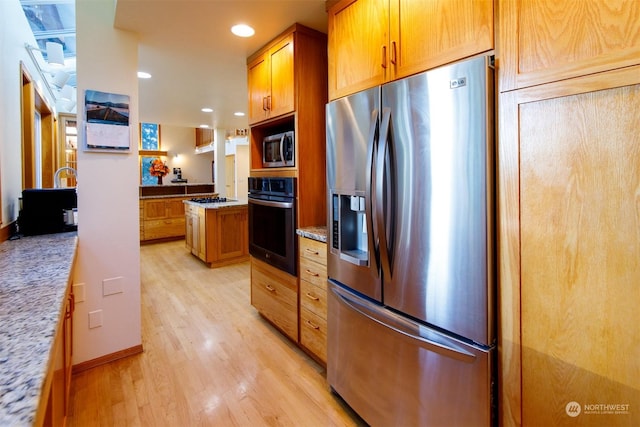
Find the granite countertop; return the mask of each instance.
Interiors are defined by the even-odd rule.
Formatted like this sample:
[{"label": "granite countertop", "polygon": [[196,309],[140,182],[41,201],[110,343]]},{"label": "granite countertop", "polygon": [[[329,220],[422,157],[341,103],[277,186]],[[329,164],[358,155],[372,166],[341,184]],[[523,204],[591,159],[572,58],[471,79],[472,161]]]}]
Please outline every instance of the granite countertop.
[{"label": "granite countertop", "polygon": [[188,198],[210,197],[214,197],[218,193],[193,193],[191,194],[175,194],[159,195],[143,196],[139,196],[139,200],[150,199],[181,198],[190,197]]},{"label": "granite countertop", "polygon": [[233,200],[228,199],[226,202],[206,203],[193,202],[189,200],[185,200],[183,203],[208,209],[216,209],[248,205],[248,201],[243,199]]},{"label": "granite countertop", "polygon": [[65,293],[72,272],[77,246],[77,232],[26,237],[0,243],[0,425],[22,426],[31,425],[35,419],[50,360],[52,347],[64,304]]},{"label": "granite countertop", "polygon": [[295,231],[298,235],[312,239],[318,241],[326,243],[327,239],[327,235],[326,226],[312,226],[308,227],[299,228]]}]

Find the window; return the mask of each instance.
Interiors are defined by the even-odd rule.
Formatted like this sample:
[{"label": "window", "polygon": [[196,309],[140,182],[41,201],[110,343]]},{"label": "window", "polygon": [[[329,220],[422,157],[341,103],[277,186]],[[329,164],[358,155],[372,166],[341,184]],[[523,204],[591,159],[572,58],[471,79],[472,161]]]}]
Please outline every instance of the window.
[{"label": "window", "polygon": [[160,150],[160,125],[153,123],[140,123],[140,132],[141,150]]},{"label": "window", "polygon": [[141,185],[156,185],[158,182],[158,178],[150,174],[149,170],[152,160],[166,156],[166,152],[160,151],[161,147],[161,139],[160,124],[152,123],[140,123],[140,155]]}]

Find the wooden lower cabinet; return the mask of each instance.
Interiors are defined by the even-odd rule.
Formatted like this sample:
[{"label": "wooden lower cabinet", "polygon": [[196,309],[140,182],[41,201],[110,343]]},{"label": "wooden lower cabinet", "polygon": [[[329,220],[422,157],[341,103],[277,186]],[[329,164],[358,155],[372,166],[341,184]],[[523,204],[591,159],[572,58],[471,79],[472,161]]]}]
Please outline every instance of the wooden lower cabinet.
[{"label": "wooden lower cabinet", "polygon": [[321,242],[304,237],[299,237],[299,245],[300,255],[299,259],[300,293],[299,297],[300,309],[300,345],[319,360],[326,365],[327,327],[327,279],[326,256],[326,243]]},{"label": "wooden lower cabinet", "polygon": [[259,313],[298,345],[313,358],[326,366],[327,354],[327,292],[326,243],[299,236],[299,278],[291,275],[259,260],[251,257],[251,303]]},{"label": "wooden lower cabinet", "polygon": [[165,198],[142,199],[140,202],[140,241],[149,241],[162,239],[181,238],[185,236],[185,210],[183,201],[191,197],[163,197]]},{"label": "wooden lower cabinet", "polygon": [[279,269],[273,267],[261,261],[251,257],[251,304],[267,319],[291,339],[296,342],[298,341],[298,287],[297,278]]},{"label": "wooden lower cabinet", "polygon": [[185,224],[184,228],[186,248],[210,267],[218,267],[248,260],[249,256],[248,249],[248,209],[246,205],[211,209],[196,205],[188,204],[185,209]]},{"label": "wooden lower cabinet", "polygon": [[640,376],[640,293],[637,288],[640,281],[640,140],[638,132],[640,121],[640,66],[637,66],[500,94],[500,136],[498,157],[499,255],[499,303],[500,309],[499,384],[501,425],[607,426],[640,425],[640,391],[638,380]]},{"label": "wooden lower cabinet", "polygon": [[63,312],[61,319],[57,328],[57,333],[53,348],[53,358],[45,383],[44,389],[47,390],[48,397],[43,397],[46,402],[46,408],[42,422],[36,421],[35,425],[52,426],[65,426],[68,413],[71,381],[72,365],[74,297],[71,291],[71,285],[69,285],[67,290]]}]

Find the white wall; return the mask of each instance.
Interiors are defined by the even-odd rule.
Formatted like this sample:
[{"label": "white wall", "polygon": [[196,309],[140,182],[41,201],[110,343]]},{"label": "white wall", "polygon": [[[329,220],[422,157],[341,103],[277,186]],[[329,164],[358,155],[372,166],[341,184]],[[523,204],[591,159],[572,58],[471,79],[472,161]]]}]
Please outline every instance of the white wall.
[{"label": "white wall", "polygon": [[181,167],[183,178],[188,179],[188,183],[212,183],[212,167],[211,163],[214,158],[214,152],[207,152],[199,154],[195,154],[195,129],[187,127],[171,126],[161,124],[161,150],[170,152],[165,162],[170,169],[170,174],[164,183],[168,185],[173,178],[172,171],[173,167]]},{"label": "white wall", "polygon": [[[141,345],[139,218],[139,172],[137,136],[138,124],[137,35],[113,29],[115,0],[76,0],[77,45],[78,125],[79,132],[78,173],[79,248],[74,283],[76,297],[85,294],[85,301],[77,301],[74,324],[74,365],[86,361]],[[84,123],[82,109],[84,93],[87,89],[130,96],[130,123],[131,153],[88,152],[83,150],[85,136],[82,131]],[[102,326],[89,329],[89,317],[92,312],[102,317]],[[104,296],[103,288],[105,279],[122,291]]]},{"label": "white wall", "polygon": [[[0,116],[0,191],[2,196],[0,217],[3,227],[17,219],[22,188],[21,131],[21,76],[20,63],[22,62],[36,85],[42,88],[41,93],[45,98],[49,96],[33,63],[25,48],[25,42],[35,47],[36,43],[20,4],[18,0],[0,0],[0,59]],[[53,106],[52,100],[48,99],[49,104]]]}]

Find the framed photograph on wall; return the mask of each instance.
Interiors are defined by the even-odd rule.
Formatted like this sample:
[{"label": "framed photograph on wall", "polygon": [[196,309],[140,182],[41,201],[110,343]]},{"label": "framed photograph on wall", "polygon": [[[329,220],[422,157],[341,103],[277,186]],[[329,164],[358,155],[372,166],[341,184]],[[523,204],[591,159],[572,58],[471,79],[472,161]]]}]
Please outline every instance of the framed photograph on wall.
[{"label": "framed photograph on wall", "polygon": [[85,96],[84,109],[85,113],[86,147],[87,150],[110,151],[129,152],[130,148],[129,103],[129,95],[114,94],[91,90],[85,90]]}]

